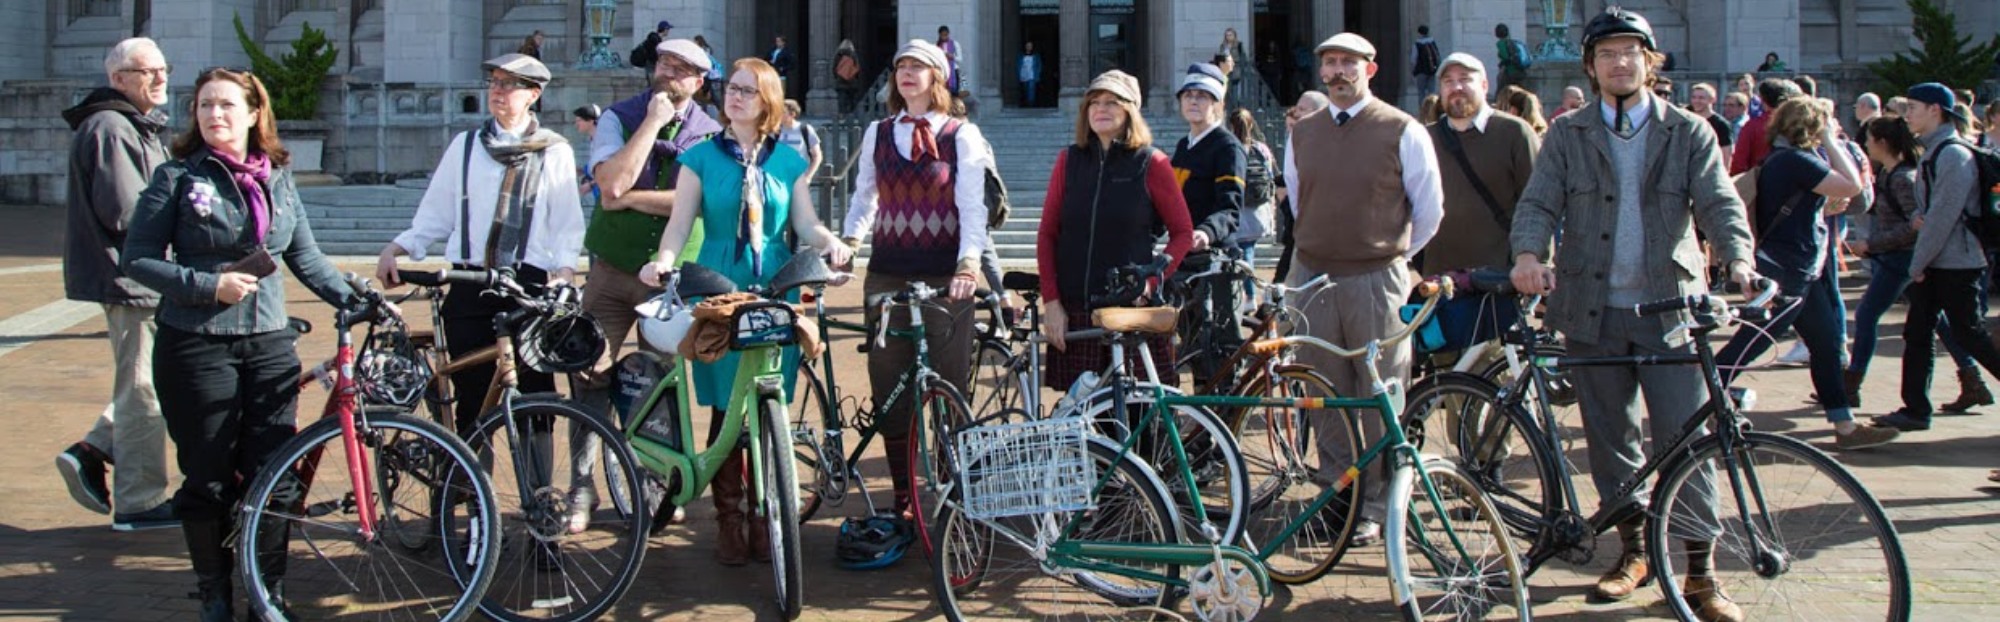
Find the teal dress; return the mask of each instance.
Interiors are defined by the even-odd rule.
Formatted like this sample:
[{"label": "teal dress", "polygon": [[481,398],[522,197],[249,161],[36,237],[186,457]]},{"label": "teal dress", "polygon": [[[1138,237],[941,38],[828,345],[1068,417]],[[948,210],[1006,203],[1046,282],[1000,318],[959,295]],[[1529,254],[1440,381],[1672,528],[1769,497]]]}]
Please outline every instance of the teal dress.
[{"label": "teal dress", "polygon": [[[770,155],[764,162],[766,197],[760,231],[766,241],[761,261],[762,273],[753,272],[748,244],[738,243],[744,166],[722,146],[721,137],[695,145],[679,157],[679,164],[699,176],[702,194],[701,217],[697,222],[706,239],[696,258],[697,263],[723,274],[743,288],[765,284],[793,256],[784,235],[789,226],[792,184],[805,173],[809,163],[797,151],[768,140],[764,149]],[[697,402],[701,406],[725,406],[732,389],[741,356],[733,351],[714,363],[692,363]],[[784,385],[788,397],[796,378],[800,355],[796,345],[783,348]]]}]

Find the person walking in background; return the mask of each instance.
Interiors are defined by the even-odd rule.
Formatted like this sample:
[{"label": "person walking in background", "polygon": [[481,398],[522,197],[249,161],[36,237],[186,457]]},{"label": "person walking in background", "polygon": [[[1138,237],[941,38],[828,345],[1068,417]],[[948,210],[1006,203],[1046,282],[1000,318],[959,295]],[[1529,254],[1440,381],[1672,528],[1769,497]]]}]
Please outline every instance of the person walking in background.
[{"label": "person walking in background", "polygon": [[1017,63],[1017,76],[1020,82],[1023,96],[1023,106],[1028,107],[1035,107],[1038,85],[1042,75],[1042,58],[1036,53],[1033,41],[1026,41],[1024,45],[1024,49]]},{"label": "person walking in background", "polygon": [[[731,242],[702,244],[696,261],[744,287],[767,285],[794,253],[786,239],[798,239],[800,251],[826,254],[835,268],[847,265],[852,251],[820,223],[810,202],[808,162],[797,151],[781,146],[777,139],[783,115],[782,84],[773,67],[758,58],[736,60],[728,84],[723,108],[730,127],[712,140],[700,142],[681,155],[677,197],[670,223],[657,242],[656,260],[646,263],[637,276],[647,287],[658,287],[672,271],[697,225],[709,229],[705,237]],[[728,453],[713,479],[711,490],[719,529],[714,557],[723,566],[741,566],[753,559],[771,561],[770,531],[764,518],[746,510],[761,505],[748,482],[745,447]],[[706,442],[714,444],[727,417],[723,412],[736,376],[740,355],[732,351],[714,362],[691,364],[697,404],[713,408]],[[795,384],[801,353],[796,344],[782,348],[782,371],[788,396]]]},{"label": "person walking in background", "polygon": [[655,31],[649,33],[631,52],[628,59],[631,65],[650,72],[656,63],[658,56],[657,48],[669,35],[672,25],[668,20],[661,20],[657,25]]},{"label": "person walking in background", "polygon": [[[958,386],[969,377],[972,357],[971,298],[977,286],[982,253],[990,243],[984,181],[993,162],[991,149],[976,124],[949,117],[954,98],[944,82],[951,63],[943,48],[917,38],[906,43],[892,59],[893,79],[888,105],[892,116],[869,125],[859,145],[855,189],[842,232],[849,247],[858,248],[864,234],[871,236],[871,267],[862,286],[866,297],[903,291],[911,282],[921,282],[944,293],[946,300],[925,310],[924,338],[939,375]],[[910,510],[914,481],[911,465],[914,399],[874,405],[895,493],[892,510],[899,515]],[[914,359],[915,343],[895,338],[868,353],[869,378],[875,399],[886,400]],[[892,329],[908,329],[909,318],[902,314],[876,318],[879,308],[870,307],[867,320],[887,322]]]},{"label": "person walking in background", "polygon": [[1988,104],[1985,110],[1984,119],[1984,130],[1981,135],[1979,144],[1988,149],[2000,149],[2000,100]]},{"label": "person walking in background", "polygon": [[1789,71],[1787,64],[1781,59],[1776,52],[1768,52],[1764,58],[1763,62],[1759,65],[1756,71],[1760,73],[1773,72],[1785,72]]},{"label": "person walking in background", "polygon": [[1853,105],[1854,111],[1855,130],[1850,134],[1855,135],[1861,135],[1863,127],[1870,121],[1882,115],[1882,102],[1877,94],[1870,92],[1863,92],[1856,100]]},{"label": "person walking in background", "polygon": [[861,82],[863,71],[852,39],[842,39],[835,50],[835,61],[833,67],[839,101],[839,115],[849,114],[855,105],[860,91],[864,86]]},{"label": "person walking in background", "polygon": [[[1352,348],[1404,328],[1397,311],[1408,299],[1413,285],[1408,260],[1430,243],[1444,214],[1439,169],[1428,131],[1413,118],[1371,94],[1370,83],[1379,70],[1374,44],[1355,33],[1339,33],[1318,45],[1319,75],[1332,106],[1299,121],[1287,142],[1284,175],[1294,194],[1296,261],[1286,280],[1297,286],[1324,274],[1330,285],[1306,301],[1301,311],[1309,320],[1309,335]],[[1300,361],[1322,371],[1340,395],[1370,395],[1362,360],[1339,359],[1314,351],[1301,353]],[[1355,463],[1345,442],[1352,433],[1333,428],[1335,419],[1315,413],[1308,418],[1325,468]],[[1368,477],[1362,522],[1354,528],[1352,541],[1361,546],[1380,542],[1385,477]],[[1406,381],[1412,357],[1408,342],[1389,348],[1375,364],[1382,380]],[[1363,418],[1361,445],[1382,434],[1379,422]],[[1314,474],[1314,480],[1326,486],[1340,477],[1331,471]]]},{"label": "person walking in background", "polygon": [[[160,165],[136,206],[122,261],[126,275],[162,294],[153,369],[165,421],[177,447],[177,464],[185,481],[174,497],[196,579],[202,622],[228,622],[234,618],[235,516],[244,487],[254,480],[270,455],[296,434],[296,402],[302,370],[295,343],[300,336],[287,326],[285,279],[277,273],[276,259],[281,258],[297,280],[328,304],[347,310],[363,303],[316,244],[288,165],[290,155],[277,137],[277,125],[266,86],[253,74],[218,68],[205,71],[195,80],[194,123],[172,143],[173,160]],[[286,538],[268,538],[274,549],[256,551],[272,593],[282,594]]]},{"label": "person walking in background", "polygon": [[[589,140],[594,137],[598,120],[601,116],[603,110],[595,104],[586,104],[573,110],[573,126],[583,138],[587,149]],[[586,195],[590,198],[583,207],[593,209],[602,205],[602,195],[588,169],[580,164],[587,161],[587,153],[577,154],[573,152],[573,160],[580,163],[577,173],[580,194]],[[571,145],[578,144],[572,140]]]},{"label": "person walking in background", "polygon": [[950,93],[955,94],[961,91],[960,68],[960,49],[958,43],[952,38],[950,27],[941,25],[938,29],[936,47],[943,51],[947,60],[947,78],[944,84]]},{"label": "person walking in background", "polygon": [[[1140,110],[1142,91],[1135,77],[1113,69],[1095,78],[1089,85],[1075,125],[1074,143],[1057,154],[1037,231],[1036,255],[1045,310],[1042,329],[1050,348],[1045,364],[1044,386],[1059,390],[1068,389],[1082,373],[1104,370],[1110,357],[1108,342],[1069,344],[1063,339],[1067,332],[1092,328],[1093,301],[1113,287],[1103,277],[1115,267],[1150,263],[1158,251],[1170,258],[1165,274],[1174,274],[1193,242],[1193,227],[1172,166],[1166,154],[1152,146],[1152,135]],[[1146,340],[1154,360],[1174,360],[1171,336],[1159,335]],[[1135,231],[1162,230],[1168,233],[1163,252],[1153,235],[1131,235]],[[1138,356],[1134,347],[1127,356],[1136,363]]]},{"label": "person walking in background", "polygon": [[1543,115],[1539,98],[1533,93],[1519,86],[1508,86],[1503,88],[1497,98],[1498,106],[1502,111],[1519,118],[1528,123],[1538,136],[1546,133],[1550,127]]},{"label": "person walking in background", "polygon": [[1873,420],[1878,425],[1907,432],[1929,430],[1933,413],[1929,393],[1934,363],[1933,333],[1942,313],[1953,337],[1986,372],[2000,377],[2000,352],[1984,330],[1981,309],[1988,264],[1984,249],[1965,223],[1966,212],[1982,208],[1978,176],[1970,147],[1954,125],[1968,120],[1958,116],[1956,96],[1945,86],[1932,82],[1910,87],[1903,117],[1924,148],[1923,160],[1918,164],[1917,215],[1913,224],[1919,231],[1908,272],[1912,284],[1904,291],[1910,303],[1905,323],[1901,395],[1903,407]]},{"label": "person walking in background", "polygon": [[799,119],[802,109],[796,100],[783,100],[778,137],[780,143],[799,152],[809,163],[805,174],[807,181],[811,180],[818,170],[823,161],[823,153],[819,134],[815,127]]},{"label": "person walking in background", "polygon": [[781,81],[789,91],[789,78],[796,62],[796,58],[792,51],[788,49],[786,38],[782,36],[775,36],[773,43],[773,49],[767,56],[768,63],[776,70]]},{"label": "person walking in background", "polygon": [[[1767,133],[1769,114],[1752,118],[1742,127],[1734,146],[1734,153],[1729,162],[1728,170],[1732,176],[1742,174],[1759,165],[1772,148]],[[1773,110],[1785,101],[1803,95],[1795,83],[1785,79],[1771,78],[1757,84],[1757,99],[1768,109]]]},{"label": "person walking in background", "polygon": [[1527,46],[1523,41],[1511,38],[1510,28],[1504,23],[1495,25],[1496,48],[1500,66],[1500,79],[1496,85],[1497,89],[1503,92],[1510,87],[1521,84],[1526,80],[1527,70],[1532,64],[1532,56]]},{"label": "person walking in background", "polygon": [[1582,108],[1585,103],[1585,95],[1582,89],[1574,85],[1563,88],[1560,107],[1549,117],[1551,120]]},{"label": "person walking in background", "polygon": [[537,29],[525,39],[521,46],[517,49],[516,53],[522,54],[538,60],[542,59],[542,46],[545,40],[545,35],[544,31]]},{"label": "person walking in background", "polygon": [[1228,116],[1227,127],[1242,146],[1245,158],[1244,193],[1244,206],[1240,212],[1238,228],[1233,243],[1240,250],[1245,261],[1255,264],[1257,243],[1274,231],[1274,211],[1278,170],[1278,161],[1266,142],[1260,127],[1249,110],[1238,108]]},{"label": "person walking in background", "polygon": [[[696,92],[706,96],[705,106],[719,106],[723,101],[724,70],[721,61],[703,35],[696,35],[691,39],[711,61],[704,78],[704,88]],[[716,116],[711,108],[710,113],[711,118]]]},{"label": "person walking in background", "polygon": [[1441,67],[1442,55],[1436,40],[1432,38],[1428,25],[1419,25],[1417,30],[1418,37],[1411,47],[1411,70],[1420,100],[1436,93],[1437,74]]},{"label": "person walking in background", "polygon": [[[69,155],[68,207],[63,266],[65,297],[102,306],[113,357],[112,396],[86,435],[57,455],[55,464],[73,500],[90,511],[112,515],[113,528],[120,531],[174,527],[179,524],[167,490],[166,429],[153,379],[153,352],[158,328],[153,317],[161,295],[128,277],[121,268],[121,256],[136,206],[154,171],[170,158],[166,143],[169,66],[156,42],[146,38],[130,38],[113,45],[103,58],[108,86],[93,90],[62,116],[73,132]],[[112,487],[107,487],[106,469],[114,465]]]},{"label": "person walking in background", "polygon": [[1734,84],[1734,92],[1744,95],[1750,106],[1748,110],[1749,118],[1753,119],[1763,116],[1767,109],[1758,96],[1756,88],[1758,83],[1754,75],[1747,73],[1739,75]]},{"label": "person walking in background", "polygon": [[1714,109],[1717,102],[1715,88],[1707,83],[1696,83],[1690,87],[1688,111],[1707,121],[1716,136],[1726,167],[1733,155],[1734,133],[1728,121]]},{"label": "person walking in background", "polygon": [[1750,119],[1748,114],[1750,98],[1739,92],[1730,92],[1723,96],[1721,107],[1723,119],[1728,122],[1732,156],[1734,149],[1733,144],[1741,140],[1741,129]]}]

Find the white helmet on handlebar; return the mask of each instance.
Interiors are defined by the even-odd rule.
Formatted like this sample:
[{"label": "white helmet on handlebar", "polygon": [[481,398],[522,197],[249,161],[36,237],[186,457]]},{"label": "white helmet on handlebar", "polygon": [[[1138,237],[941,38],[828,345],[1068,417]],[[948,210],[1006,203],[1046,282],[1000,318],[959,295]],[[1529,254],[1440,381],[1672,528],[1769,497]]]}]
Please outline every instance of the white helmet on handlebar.
[{"label": "white helmet on handlebar", "polygon": [[668,353],[677,353],[692,324],[692,307],[678,303],[672,291],[659,295],[635,307],[635,311],[640,314],[639,326],[642,339],[652,347]]}]

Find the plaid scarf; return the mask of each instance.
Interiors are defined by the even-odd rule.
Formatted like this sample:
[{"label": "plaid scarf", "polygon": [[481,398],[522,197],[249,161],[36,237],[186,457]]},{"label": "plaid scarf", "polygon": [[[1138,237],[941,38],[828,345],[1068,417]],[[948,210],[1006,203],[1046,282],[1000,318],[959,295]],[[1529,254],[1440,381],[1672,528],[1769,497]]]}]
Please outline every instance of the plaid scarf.
[{"label": "plaid scarf", "polygon": [[481,145],[488,155],[507,168],[498,189],[492,225],[487,237],[485,264],[489,268],[511,267],[519,264],[522,251],[526,245],[533,208],[539,200],[543,150],[567,141],[558,134],[541,128],[533,118],[520,138],[503,136],[496,120],[490,118],[477,134]]}]

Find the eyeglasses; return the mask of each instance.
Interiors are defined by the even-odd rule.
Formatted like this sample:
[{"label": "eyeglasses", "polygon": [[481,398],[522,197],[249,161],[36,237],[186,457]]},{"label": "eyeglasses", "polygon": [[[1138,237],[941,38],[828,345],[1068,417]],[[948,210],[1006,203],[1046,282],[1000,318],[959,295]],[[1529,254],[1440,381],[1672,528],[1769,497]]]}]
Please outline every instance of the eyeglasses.
[{"label": "eyeglasses", "polygon": [[537,88],[535,85],[523,81],[507,79],[497,79],[489,78],[484,81],[485,87],[489,90],[497,90],[503,92],[510,92],[519,90]]},{"label": "eyeglasses", "polygon": [[119,69],[117,73],[127,73],[138,74],[145,77],[152,78],[164,78],[172,72],[172,67],[170,64],[159,67],[151,68],[129,68]]},{"label": "eyeglasses", "polygon": [[754,98],[758,96],[759,90],[753,87],[747,87],[734,84],[730,84],[725,87],[726,94],[746,98]]},{"label": "eyeglasses", "polygon": [[1622,51],[1602,50],[1597,51],[1594,56],[1597,61],[1604,62],[1615,62],[1620,61],[1631,62],[1635,62],[1644,57],[1643,50],[1634,49]]},{"label": "eyeglasses", "polygon": [[669,78],[683,78],[703,75],[703,70],[682,62],[662,60],[655,65]]}]

